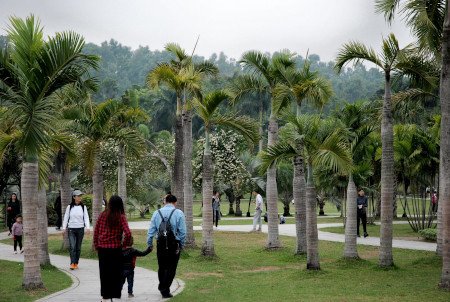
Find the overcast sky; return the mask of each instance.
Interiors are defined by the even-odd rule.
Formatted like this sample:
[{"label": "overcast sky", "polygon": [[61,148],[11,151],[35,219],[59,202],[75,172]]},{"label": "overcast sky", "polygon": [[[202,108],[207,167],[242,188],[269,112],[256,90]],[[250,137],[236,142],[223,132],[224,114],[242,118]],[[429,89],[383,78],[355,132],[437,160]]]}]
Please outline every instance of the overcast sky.
[{"label": "overcast sky", "polygon": [[141,45],[148,45],[151,50],[162,49],[167,42],[176,42],[188,51],[192,49],[199,34],[200,38],[196,53],[208,57],[213,53],[223,51],[230,57],[238,59],[244,51],[252,49],[271,52],[286,48],[304,56],[307,52],[319,54],[323,61],[333,60],[342,44],[351,40],[358,40],[377,49],[381,43],[381,39],[391,32],[395,33],[402,47],[413,40],[401,20],[389,27],[381,16],[375,13],[374,0],[188,0],[0,0],[0,34],[5,34],[9,16],[13,15],[24,17],[32,13],[39,17],[47,35],[58,31],[73,30],[83,35],[88,42],[99,43],[112,38],[134,49]]}]

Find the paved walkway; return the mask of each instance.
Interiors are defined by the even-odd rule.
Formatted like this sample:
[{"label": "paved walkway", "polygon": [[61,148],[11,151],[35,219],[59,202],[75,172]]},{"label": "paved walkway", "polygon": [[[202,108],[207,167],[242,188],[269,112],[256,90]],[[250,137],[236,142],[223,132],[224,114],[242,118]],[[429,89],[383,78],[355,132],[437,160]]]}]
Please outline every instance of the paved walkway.
[{"label": "paved walkway", "polygon": [[[98,260],[80,259],[79,269],[71,271],[69,268],[70,261],[68,256],[50,255],[51,263],[71,277],[73,281],[72,286],[59,292],[43,298],[37,301],[49,301],[53,302],[78,301],[88,302],[93,301],[97,302],[101,300]],[[122,293],[122,301],[133,301],[137,302],[150,301],[163,301],[158,289],[158,277],[156,272],[140,267],[136,267],[135,271],[134,290],[135,298],[128,298],[127,289],[127,284],[125,284]],[[12,261],[23,262],[23,254],[14,254],[12,246],[4,244],[0,244],[0,259]],[[175,295],[181,292],[184,287],[184,283],[180,279],[175,279],[170,291]],[[0,239],[11,238],[5,233],[0,233]],[[53,233],[58,232],[53,228],[49,228],[49,233]]]}]

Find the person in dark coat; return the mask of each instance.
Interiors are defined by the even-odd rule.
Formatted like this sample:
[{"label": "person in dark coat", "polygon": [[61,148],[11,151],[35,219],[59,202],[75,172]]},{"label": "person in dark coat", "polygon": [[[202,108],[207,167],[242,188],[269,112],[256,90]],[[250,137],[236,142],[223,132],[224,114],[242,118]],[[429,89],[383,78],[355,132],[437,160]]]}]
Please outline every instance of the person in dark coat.
[{"label": "person in dark coat", "polygon": [[138,257],[145,256],[153,250],[148,248],[144,251],[140,251],[132,247],[133,243],[133,236],[131,239],[129,246],[122,249],[123,261],[123,283],[124,285],[126,280],[128,283],[128,297],[130,298],[134,297],[133,291],[134,277],[134,271],[136,264],[136,258]]},{"label": "person in dark coat", "polygon": [[9,231],[8,237],[10,234],[11,236],[12,226],[15,222],[16,216],[20,214],[21,213],[20,202],[17,197],[17,193],[12,193],[10,199],[10,200],[7,205],[7,224]]},{"label": "person in dark coat", "polygon": [[56,230],[60,230],[62,225],[62,217],[61,200],[61,195],[59,194],[54,203],[54,209],[57,215],[56,226]]},{"label": "person in dark coat", "polygon": [[357,236],[360,237],[360,221],[362,221],[364,234],[364,238],[368,236],[366,225],[367,225],[367,212],[368,200],[363,190],[362,189],[358,192],[357,203]]}]

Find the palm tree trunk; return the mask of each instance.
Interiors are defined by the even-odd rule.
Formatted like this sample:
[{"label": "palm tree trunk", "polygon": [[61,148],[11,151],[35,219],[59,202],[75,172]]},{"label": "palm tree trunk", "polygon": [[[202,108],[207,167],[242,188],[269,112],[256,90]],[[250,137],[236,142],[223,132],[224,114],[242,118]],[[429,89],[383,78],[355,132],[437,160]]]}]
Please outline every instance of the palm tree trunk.
[{"label": "palm tree trunk", "polygon": [[183,127],[182,114],[176,116],[175,135],[175,150],[173,171],[172,178],[173,176],[172,185],[172,194],[177,197],[177,204],[180,209],[184,211],[184,207],[183,188],[184,188],[183,181]]},{"label": "palm tree trunk", "polygon": [[441,112],[442,117],[441,122],[440,165],[440,182],[439,187],[440,191],[439,198],[440,207],[442,207],[442,237],[443,241],[442,246],[442,272],[439,287],[450,290],[450,127],[449,129],[450,121],[450,4],[447,4],[446,10],[446,14],[443,31],[442,48],[442,64],[440,88]]},{"label": "palm tree trunk", "polygon": [[126,213],[127,198],[126,175],[126,171],[125,158],[126,154],[125,151],[125,147],[124,143],[119,145],[118,160],[118,195],[122,198],[125,212]]},{"label": "palm tree trunk", "polygon": [[[68,204],[69,206],[72,200],[71,195],[70,172],[70,166],[67,162],[67,160],[64,156],[64,160],[61,164],[60,185],[61,195],[61,208],[63,218]],[[68,250],[69,246],[68,232],[64,232],[64,237],[61,249],[66,250]]]},{"label": "palm tree trunk", "polygon": [[313,177],[312,164],[308,164],[308,178],[306,186],[306,221],[307,243],[307,270],[319,270],[320,268],[318,248],[318,231],[317,227],[316,200],[316,195]]},{"label": "palm tree trunk", "polygon": [[43,288],[43,284],[41,275],[40,266],[38,244],[38,220],[37,216],[38,200],[38,182],[39,178],[38,163],[24,162],[22,166],[21,186],[22,194],[22,207],[24,242],[24,259],[23,282],[23,287],[27,290],[38,288]]},{"label": "palm tree trunk", "polygon": [[437,240],[436,253],[437,255],[442,257],[443,237],[442,218],[442,205],[439,199],[438,203],[437,218]]},{"label": "palm tree trunk", "polygon": [[202,250],[202,255],[207,256],[214,256],[215,254],[213,236],[213,216],[211,204],[211,200],[213,193],[213,172],[212,159],[209,146],[209,135],[208,131],[205,131],[205,149],[203,157],[202,176],[202,194],[203,198],[202,217],[202,235],[203,239]]},{"label": "palm tree trunk", "polygon": [[263,101],[261,97],[260,96],[259,105],[259,135],[260,133],[259,147],[258,152],[261,152],[264,148],[263,129]]},{"label": "palm tree trunk", "polygon": [[95,228],[97,219],[101,213],[102,209],[103,193],[104,189],[103,184],[103,172],[101,163],[98,154],[95,159],[94,165],[93,178],[93,191],[92,214],[92,225],[94,230]]},{"label": "palm tree trunk", "polygon": [[[267,176],[266,193],[268,213],[268,237],[266,245],[267,249],[277,248],[281,247],[281,243],[279,239],[278,216],[278,212],[277,203],[278,196],[276,178],[276,166],[272,165],[267,172]],[[277,142],[278,136],[278,124],[275,117],[271,115],[269,123],[268,140],[268,146],[273,146]]]},{"label": "palm tree trunk", "polygon": [[39,189],[38,198],[38,223],[39,227],[38,231],[38,235],[39,255],[40,265],[45,265],[50,264],[50,261],[48,249],[48,230],[47,207],[47,199],[45,185],[41,185],[43,186]]},{"label": "palm tree trunk", "polygon": [[379,265],[382,267],[389,267],[393,265],[392,245],[393,231],[392,227],[393,223],[393,205],[394,189],[393,185],[394,181],[394,163],[393,140],[393,121],[391,105],[391,96],[390,73],[386,71],[385,76],[386,80],[385,85],[385,93],[383,105],[381,134],[382,138],[382,154],[381,177],[381,217],[380,240],[380,246]]},{"label": "palm tree trunk", "polygon": [[356,230],[357,224],[357,202],[356,204],[357,196],[357,190],[355,184],[353,180],[353,176],[351,173],[349,176],[349,181],[347,189],[347,202],[346,213],[345,236],[345,241],[344,258],[358,258],[357,247],[357,240],[356,236],[357,232]]},{"label": "palm tree trunk", "polygon": [[[293,192],[295,211],[296,235],[296,242],[295,255],[304,254],[307,252],[306,227],[306,184],[305,179],[303,157],[301,156],[296,156],[293,162],[294,166],[293,187]],[[298,150],[302,150],[304,147],[299,146]]]},{"label": "palm tree trunk", "polygon": [[195,240],[193,226],[193,209],[192,168],[192,149],[193,145],[192,136],[192,115],[191,111],[186,111],[184,115],[183,123],[184,127],[184,142],[183,146],[184,150],[183,159],[183,187],[184,207],[184,211],[186,219],[187,236],[186,237],[186,247],[195,247]]}]

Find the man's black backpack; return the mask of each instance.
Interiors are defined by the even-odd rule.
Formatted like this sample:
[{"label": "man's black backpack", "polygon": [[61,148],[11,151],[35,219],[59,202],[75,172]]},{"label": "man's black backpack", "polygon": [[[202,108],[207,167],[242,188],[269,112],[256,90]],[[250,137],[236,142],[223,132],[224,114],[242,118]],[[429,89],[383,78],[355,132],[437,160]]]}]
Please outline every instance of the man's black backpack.
[{"label": "man's black backpack", "polygon": [[179,247],[170,221],[171,218],[176,209],[173,209],[168,218],[164,218],[160,210],[157,211],[161,217],[161,222],[159,226],[157,238],[157,248],[159,252],[163,251],[168,252],[173,252],[177,251]]}]

